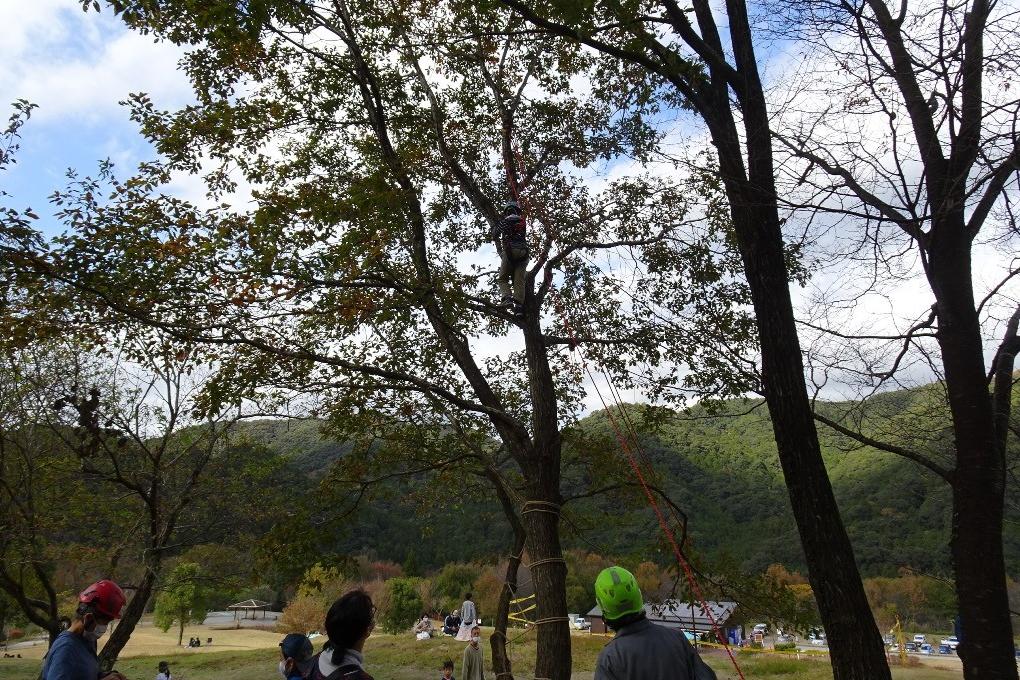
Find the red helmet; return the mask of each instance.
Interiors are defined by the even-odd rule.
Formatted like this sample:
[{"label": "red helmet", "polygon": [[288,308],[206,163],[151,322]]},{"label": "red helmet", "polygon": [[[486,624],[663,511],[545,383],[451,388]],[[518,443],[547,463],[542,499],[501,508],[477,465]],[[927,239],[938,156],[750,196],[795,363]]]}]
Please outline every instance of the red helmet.
[{"label": "red helmet", "polygon": [[120,619],[121,610],[126,602],[126,598],[121,588],[114,581],[104,579],[92,584],[79,594],[79,603],[89,605],[99,614],[110,619]]}]

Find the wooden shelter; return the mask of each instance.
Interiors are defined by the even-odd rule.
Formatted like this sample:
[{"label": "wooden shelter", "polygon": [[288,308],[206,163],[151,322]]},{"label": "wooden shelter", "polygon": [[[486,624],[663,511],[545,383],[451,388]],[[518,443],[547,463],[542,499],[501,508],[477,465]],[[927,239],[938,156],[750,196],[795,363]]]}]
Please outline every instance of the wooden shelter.
[{"label": "wooden shelter", "polygon": [[247,619],[250,612],[251,614],[250,618],[255,619],[258,611],[262,611],[264,620],[266,617],[266,613],[271,607],[270,603],[253,599],[249,599],[229,606],[227,609],[234,612],[234,619],[238,621],[240,613],[240,618]]}]

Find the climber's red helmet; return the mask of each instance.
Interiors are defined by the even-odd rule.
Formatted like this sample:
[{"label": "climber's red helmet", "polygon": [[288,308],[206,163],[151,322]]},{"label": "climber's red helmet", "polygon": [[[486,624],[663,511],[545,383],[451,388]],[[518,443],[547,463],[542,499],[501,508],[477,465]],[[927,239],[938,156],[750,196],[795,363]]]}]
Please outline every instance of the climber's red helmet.
[{"label": "climber's red helmet", "polygon": [[92,584],[79,594],[79,605],[89,605],[97,615],[111,620],[120,618],[122,609],[126,602],[126,598],[122,589],[113,581],[104,579]]}]

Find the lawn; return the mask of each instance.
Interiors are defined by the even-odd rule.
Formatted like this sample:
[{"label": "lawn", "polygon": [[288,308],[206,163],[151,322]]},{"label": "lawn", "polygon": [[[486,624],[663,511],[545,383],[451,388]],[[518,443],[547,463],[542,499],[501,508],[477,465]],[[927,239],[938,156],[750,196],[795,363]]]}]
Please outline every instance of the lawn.
[{"label": "lawn", "polygon": [[[168,653],[162,652],[163,640],[154,639],[158,650],[146,655],[126,655],[116,666],[130,680],[150,680],[155,677],[159,660],[169,660],[176,680],[272,680],[277,677],[276,665],[279,657],[274,645],[280,640],[280,635],[251,631],[237,631],[252,638],[230,640],[247,649],[219,651],[214,647],[209,650]],[[442,661],[451,657],[459,668],[464,644],[447,637],[420,642],[407,635],[398,636],[378,634],[369,639],[365,651],[368,670],[378,680],[420,680],[438,676]],[[772,655],[742,655],[738,659],[747,680],[831,680],[832,676],[827,660],[803,659]],[[591,680],[597,655],[607,638],[579,635],[574,638],[573,680]],[[535,648],[534,635],[524,635],[511,646],[515,675],[519,680],[533,677]],[[911,668],[893,668],[894,680],[960,680],[962,671],[918,666]],[[0,677],[4,680],[37,680],[40,661],[0,659]],[[706,660],[716,671],[720,680],[737,680],[737,676],[724,653],[711,651],[705,654]],[[141,651],[145,647],[139,642],[133,648]]]}]

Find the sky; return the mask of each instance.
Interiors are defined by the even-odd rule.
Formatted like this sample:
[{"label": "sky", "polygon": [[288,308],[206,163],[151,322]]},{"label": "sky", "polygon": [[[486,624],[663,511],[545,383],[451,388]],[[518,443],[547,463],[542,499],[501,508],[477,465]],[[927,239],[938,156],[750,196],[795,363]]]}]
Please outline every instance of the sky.
[{"label": "sky", "polygon": [[[4,28],[4,40],[0,42],[0,91],[5,94],[4,105],[22,98],[39,105],[24,130],[16,165],[0,177],[4,189],[14,197],[13,206],[32,209],[43,218],[39,225],[49,237],[59,232],[46,197],[63,187],[68,167],[83,175],[94,173],[100,159],[112,159],[122,175],[130,174],[138,162],[152,159],[156,154],[129,118],[128,108],[120,104],[132,93],[147,92],[158,109],[177,109],[193,101],[187,78],[176,68],[183,49],[128,30],[110,10],[82,12],[80,0],[0,0],[0,23]],[[888,320],[917,318],[930,304],[931,295],[921,281],[914,281],[895,292],[895,312],[877,309],[871,312]],[[979,254],[978,289],[991,287],[1001,274],[1003,264],[1000,253]],[[169,188],[175,194],[201,202],[204,194],[199,178],[183,178]],[[785,60],[781,49],[767,55],[773,71],[781,71]],[[809,288],[828,286],[833,277],[818,276]],[[815,294],[812,290],[794,291],[794,296],[802,303]],[[629,400],[640,399],[640,395],[627,394]],[[592,397],[588,406],[598,406]]]},{"label": "sky", "polygon": [[153,159],[154,153],[129,117],[127,108],[119,104],[133,92],[149,92],[158,107],[175,108],[191,102],[191,91],[186,77],[175,68],[182,49],[130,31],[108,10],[83,12],[78,0],[0,0],[0,23],[4,28],[4,38],[0,43],[0,88],[5,106],[20,98],[38,105],[24,131],[16,165],[0,178],[6,190],[15,197],[14,206],[31,207],[44,218],[40,226],[50,235],[56,233],[47,197],[64,184],[68,167],[84,175],[94,173],[100,159],[111,159],[124,175],[140,161]]}]

